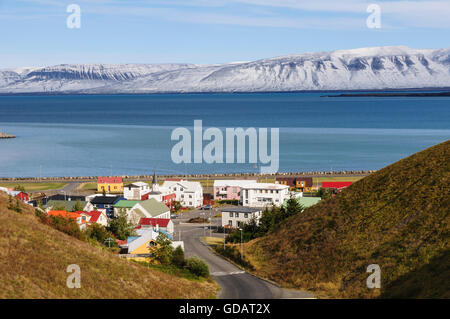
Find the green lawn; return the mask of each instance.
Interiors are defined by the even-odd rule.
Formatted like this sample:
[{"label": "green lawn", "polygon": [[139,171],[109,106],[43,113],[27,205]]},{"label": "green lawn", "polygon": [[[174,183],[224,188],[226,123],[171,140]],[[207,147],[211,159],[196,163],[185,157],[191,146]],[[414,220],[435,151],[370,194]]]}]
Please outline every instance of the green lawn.
[{"label": "green lawn", "polygon": [[50,190],[59,189],[65,186],[66,184],[67,183],[55,182],[47,182],[27,183],[23,183],[17,182],[19,183],[0,183],[1,188],[2,187],[13,188],[16,186],[23,186],[25,189],[25,191],[39,191]]}]

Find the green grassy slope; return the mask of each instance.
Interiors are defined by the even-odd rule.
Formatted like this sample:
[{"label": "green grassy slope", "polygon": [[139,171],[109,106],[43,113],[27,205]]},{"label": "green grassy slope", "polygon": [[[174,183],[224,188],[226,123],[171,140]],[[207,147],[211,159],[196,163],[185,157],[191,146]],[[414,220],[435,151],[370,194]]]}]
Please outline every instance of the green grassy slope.
[{"label": "green grassy slope", "polygon": [[[450,297],[448,282],[449,274],[450,212],[450,142],[448,141],[411,156],[389,166],[357,182],[330,200],[322,202],[287,220],[277,232],[251,242],[246,247],[248,257],[256,268],[259,275],[279,282],[286,286],[302,288],[316,292],[319,296],[336,297]],[[366,280],[369,275],[366,271],[368,264],[378,264],[381,268],[381,289],[367,289]]]},{"label": "green grassy slope", "polygon": [[[32,208],[22,205],[24,212],[21,214],[7,209],[8,197],[0,191],[0,298],[208,298],[215,297],[217,290],[217,284],[204,280],[190,280],[147,268],[143,266],[123,260],[111,253],[78,240],[41,223],[35,217]],[[65,285],[68,274],[66,270],[69,264],[76,264],[80,266],[81,272],[81,288],[70,289]]]}]

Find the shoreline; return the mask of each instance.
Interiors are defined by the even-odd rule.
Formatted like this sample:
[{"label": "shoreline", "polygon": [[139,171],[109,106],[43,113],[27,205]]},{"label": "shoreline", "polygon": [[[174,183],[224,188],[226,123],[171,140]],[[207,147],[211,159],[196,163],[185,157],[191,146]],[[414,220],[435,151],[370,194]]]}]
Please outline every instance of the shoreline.
[{"label": "shoreline", "polygon": [[[378,170],[357,170],[353,171],[321,171],[299,172],[282,172],[270,174],[250,173],[235,173],[213,174],[186,174],[168,175],[158,174],[158,178],[165,179],[189,179],[193,180],[198,179],[244,179],[249,178],[253,179],[256,177],[262,179],[267,178],[286,177],[293,176],[324,177],[322,176],[331,177],[366,176],[377,171]],[[67,176],[65,177],[0,177],[0,182],[56,182],[60,181],[69,182],[86,182],[97,181],[97,176]],[[147,180],[152,180],[153,176],[153,172],[149,174],[141,175],[115,175],[118,177],[122,177],[124,181]]]},{"label": "shoreline", "polygon": [[0,139],[6,139],[15,138],[17,137],[13,135],[0,132]]}]

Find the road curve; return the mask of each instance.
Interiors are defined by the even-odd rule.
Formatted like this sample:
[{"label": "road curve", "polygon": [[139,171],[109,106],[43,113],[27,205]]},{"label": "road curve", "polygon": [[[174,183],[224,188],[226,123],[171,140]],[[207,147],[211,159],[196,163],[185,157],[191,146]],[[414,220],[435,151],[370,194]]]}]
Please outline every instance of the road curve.
[{"label": "road curve", "polygon": [[209,265],[210,273],[222,289],[218,297],[221,299],[264,299],[297,298],[314,298],[310,293],[302,291],[280,288],[270,283],[243,271],[231,263],[219,256],[213,253],[201,239],[204,235],[204,225],[186,224],[179,220],[175,222],[175,239],[178,240],[179,235],[184,243],[186,257],[196,256],[204,260]]}]

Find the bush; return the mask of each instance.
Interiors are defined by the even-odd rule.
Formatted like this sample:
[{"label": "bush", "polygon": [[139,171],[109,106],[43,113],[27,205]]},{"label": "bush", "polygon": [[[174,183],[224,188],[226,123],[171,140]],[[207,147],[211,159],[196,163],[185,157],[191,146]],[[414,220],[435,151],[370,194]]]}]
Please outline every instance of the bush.
[{"label": "bush", "polygon": [[181,246],[179,246],[173,251],[172,256],[172,264],[178,267],[183,267],[185,263],[185,259],[184,252]]},{"label": "bush", "polygon": [[191,257],[186,260],[186,265],[185,267],[192,273],[200,277],[207,277],[209,274],[209,268],[207,264],[202,260],[196,257]]},{"label": "bush", "polygon": [[251,270],[255,270],[252,264],[246,259],[242,259],[241,256],[240,251],[233,246],[227,246],[226,245],[225,250],[222,245],[217,245],[214,250],[218,253],[240,265]]}]

